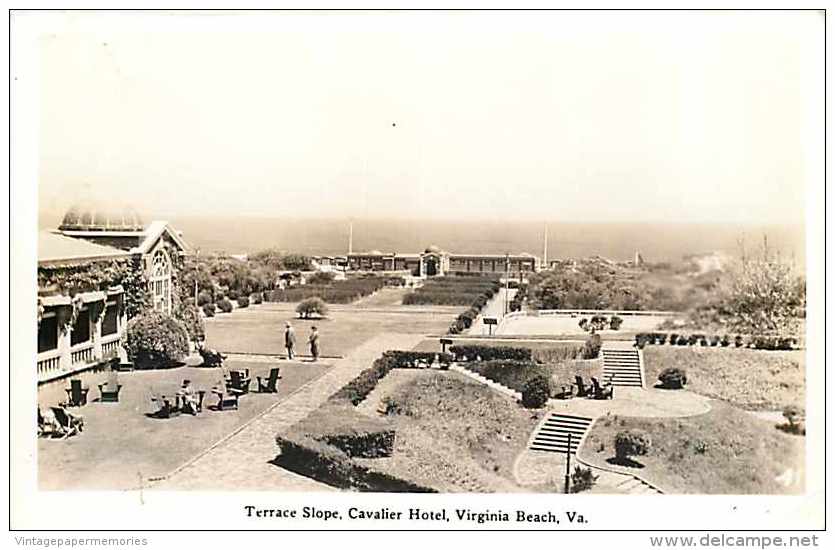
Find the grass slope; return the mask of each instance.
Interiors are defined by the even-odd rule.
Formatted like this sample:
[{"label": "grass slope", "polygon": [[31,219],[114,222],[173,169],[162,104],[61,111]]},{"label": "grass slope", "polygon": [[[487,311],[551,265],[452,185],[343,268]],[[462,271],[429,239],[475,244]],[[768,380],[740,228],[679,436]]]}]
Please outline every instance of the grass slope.
[{"label": "grass slope", "polygon": [[[775,479],[791,468],[802,468],[805,438],[786,434],[776,429],[773,423],[756,418],[750,414],[720,402],[714,402],[712,411],[703,415],[681,418],[641,418],[610,416],[597,421],[585,442],[580,456],[596,466],[637,474],[658,485],[667,492],[693,494],[796,494],[803,491],[802,485],[787,487]],[[613,443],[616,433],[627,428],[645,430],[653,441],[648,455],[634,458],[643,468],[617,466],[607,461],[615,456]]]},{"label": "grass slope", "polygon": [[686,369],[688,379],[687,390],[722,400],[747,410],[780,410],[789,405],[805,406],[805,356],[803,351],[762,351],[746,349],[725,349],[693,347],[647,346],[644,350],[645,367],[648,382],[654,383],[662,369],[669,367],[677,367]]}]

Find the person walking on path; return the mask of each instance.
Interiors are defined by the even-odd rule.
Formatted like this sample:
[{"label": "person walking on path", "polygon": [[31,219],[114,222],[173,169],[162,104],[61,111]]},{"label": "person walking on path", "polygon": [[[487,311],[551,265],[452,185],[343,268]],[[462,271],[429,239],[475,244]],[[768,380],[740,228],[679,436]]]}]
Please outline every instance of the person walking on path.
[{"label": "person walking on path", "polygon": [[308,340],[310,348],[310,352],[313,358],[312,361],[315,362],[318,360],[319,354],[319,336],[318,332],[317,327],[313,326],[311,329],[311,333]]},{"label": "person walking on path", "polygon": [[295,331],[288,320],[285,324],[285,345],[287,352],[288,360],[293,360],[295,356],[294,352],[296,340]]}]

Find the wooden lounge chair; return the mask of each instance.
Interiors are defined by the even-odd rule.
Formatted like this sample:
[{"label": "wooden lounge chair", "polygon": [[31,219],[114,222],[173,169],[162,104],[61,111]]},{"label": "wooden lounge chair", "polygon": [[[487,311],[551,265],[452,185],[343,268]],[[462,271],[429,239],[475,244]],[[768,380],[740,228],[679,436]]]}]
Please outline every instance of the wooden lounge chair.
[{"label": "wooden lounge chair", "polygon": [[53,424],[47,421],[42,414],[40,407],[38,405],[37,410],[37,421],[38,437],[47,437],[53,434]]},{"label": "wooden lounge chair", "polygon": [[118,383],[118,379],[114,372],[105,383],[98,385],[100,396],[99,402],[119,402],[119,393],[122,387],[122,385]]},{"label": "wooden lounge chair", "polygon": [[70,382],[70,388],[66,388],[68,403],[67,401],[68,406],[82,406],[87,404],[87,396],[89,389],[88,387],[82,387],[82,383],[80,379],[72,379]]},{"label": "wooden lounge chair", "polygon": [[151,392],[150,400],[155,405],[156,409],[150,416],[157,418],[169,418],[172,416],[176,416],[179,412],[176,406],[171,404],[171,399],[164,395],[158,395]]},{"label": "wooden lounge chair", "polygon": [[235,390],[245,394],[249,392],[249,388],[251,381],[249,370],[247,368],[245,371],[235,370],[230,371],[230,378],[226,384],[228,390]]},{"label": "wooden lounge chair", "polygon": [[231,408],[238,409],[239,407],[239,398],[243,393],[241,390],[229,389],[225,392],[221,388],[216,388],[211,391],[218,397],[218,402],[216,406],[216,410],[221,411]]},{"label": "wooden lounge chair", "polygon": [[610,383],[603,387],[599,383],[596,377],[591,377],[592,389],[589,396],[593,399],[600,399],[600,400],[613,398],[613,387]]},{"label": "wooden lounge chair", "polygon": [[585,386],[582,376],[576,374],[575,379],[575,384],[577,388],[577,392],[576,393],[577,397],[584,397],[588,396],[590,389]]},{"label": "wooden lounge chair", "polygon": [[269,377],[265,378],[257,377],[258,393],[278,393],[277,384],[279,379],[281,378],[280,373],[280,368],[276,367],[270,369]]},{"label": "wooden lounge chair", "polygon": [[55,435],[61,435],[63,439],[79,434],[83,429],[83,418],[70,414],[62,407],[51,407],[56,422],[55,427]]},{"label": "wooden lounge chair", "polygon": [[562,389],[553,396],[557,399],[571,399],[574,395],[574,385],[570,385],[566,386],[564,385],[560,387]]}]

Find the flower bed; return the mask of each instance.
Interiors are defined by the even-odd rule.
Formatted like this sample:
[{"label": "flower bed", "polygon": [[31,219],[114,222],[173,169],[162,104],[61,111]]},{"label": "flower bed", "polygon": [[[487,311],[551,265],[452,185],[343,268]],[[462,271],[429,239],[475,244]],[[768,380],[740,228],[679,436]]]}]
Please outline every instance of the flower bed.
[{"label": "flower bed", "polygon": [[705,347],[744,348],[770,351],[799,349],[799,339],[795,337],[772,336],[756,335],[751,336],[720,334],[711,335],[699,333],[683,334],[672,332],[650,332],[635,334],[635,343],[637,347],[642,348],[647,345],[668,345],[690,346],[699,345]]}]

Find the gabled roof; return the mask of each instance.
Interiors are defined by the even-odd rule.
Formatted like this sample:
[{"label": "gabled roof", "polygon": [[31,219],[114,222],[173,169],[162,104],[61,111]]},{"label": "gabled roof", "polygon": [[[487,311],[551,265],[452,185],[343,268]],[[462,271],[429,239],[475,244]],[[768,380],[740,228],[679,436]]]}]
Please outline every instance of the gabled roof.
[{"label": "gabled roof", "polygon": [[114,248],[93,243],[80,239],[68,237],[47,231],[40,231],[38,235],[38,266],[45,266],[66,263],[77,263],[94,260],[103,260],[130,257],[130,253]]},{"label": "gabled roof", "polygon": [[179,234],[169,226],[168,221],[153,221],[143,232],[145,237],[139,245],[130,251],[144,254],[148,253],[151,249],[166,232],[168,235],[177,245],[184,252],[189,252],[189,248],[187,244]]}]

